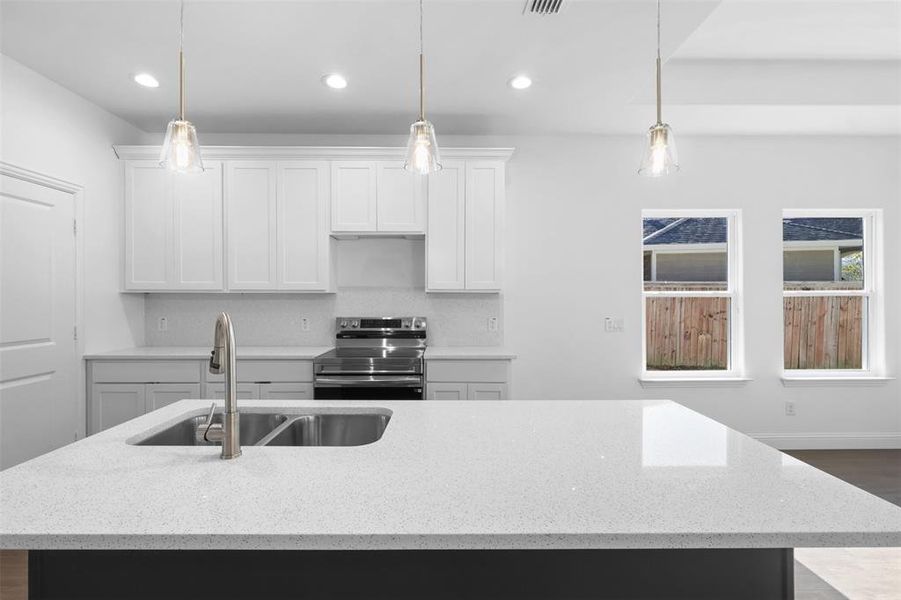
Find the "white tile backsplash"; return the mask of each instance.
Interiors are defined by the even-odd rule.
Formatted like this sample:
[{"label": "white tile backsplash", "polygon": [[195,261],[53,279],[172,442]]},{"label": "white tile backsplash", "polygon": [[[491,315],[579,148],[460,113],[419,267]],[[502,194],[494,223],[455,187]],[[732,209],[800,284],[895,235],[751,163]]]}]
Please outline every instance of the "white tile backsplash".
[{"label": "white tile backsplash", "polygon": [[[242,345],[331,345],[334,340],[334,318],[338,316],[426,316],[429,320],[429,344],[444,346],[489,346],[503,344],[502,296],[495,294],[426,294],[422,288],[390,287],[339,287],[337,294],[148,294],[146,298],[145,321],[147,345],[197,346],[209,344],[212,340],[215,318],[219,311],[228,311],[233,319],[238,343]],[[499,331],[488,331],[488,319],[493,316],[499,317]],[[167,331],[158,331],[159,317],[167,317]],[[302,331],[301,320],[304,316],[310,320],[309,331]]]}]

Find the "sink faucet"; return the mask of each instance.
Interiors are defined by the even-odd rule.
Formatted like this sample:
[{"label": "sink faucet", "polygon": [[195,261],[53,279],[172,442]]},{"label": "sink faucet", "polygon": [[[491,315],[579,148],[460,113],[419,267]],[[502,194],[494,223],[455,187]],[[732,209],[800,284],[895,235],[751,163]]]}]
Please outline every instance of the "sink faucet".
[{"label": "sink faucet", "polygon": [[218,315],[215,326],[214,345],[211,355],[209,367],[210,372],[214,374],[225,373],[225,407],[222,423],[212,423],[212,411],[205,425],[206,429],[203,438],[209,442],[221,442],[221,459],[233,459],[241,455],[240,436],[240,417],[237,404],[235,382],[236,363],[235,354],[235,336],[230,316],[223,312]]}]

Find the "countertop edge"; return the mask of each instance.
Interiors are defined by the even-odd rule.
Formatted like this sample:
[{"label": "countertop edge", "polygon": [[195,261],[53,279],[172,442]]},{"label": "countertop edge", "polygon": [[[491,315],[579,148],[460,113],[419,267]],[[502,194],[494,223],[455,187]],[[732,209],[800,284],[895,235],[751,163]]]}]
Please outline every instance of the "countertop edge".
[{"label": "countertop edge", "polygon": [[158,534],[140,535],[110,535],[8,534],[0,537],[0,549],[9,550],[224,550],[518,550],[625,549],[754,548],[840,547],[901,547],[901,531],[896,532],[798,533],[734,533],[608,534],[466,534],[292,535],[257,534],[175,535]]}]

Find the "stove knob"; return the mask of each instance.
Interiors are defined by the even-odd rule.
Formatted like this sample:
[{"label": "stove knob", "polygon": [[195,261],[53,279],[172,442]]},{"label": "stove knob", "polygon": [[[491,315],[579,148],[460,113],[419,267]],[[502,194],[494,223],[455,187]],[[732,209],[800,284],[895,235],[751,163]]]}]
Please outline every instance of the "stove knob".
[{"label": "stove knob", "polygon": [[411,328],[411,321],[409,320],[403,320],[402,323],[402,327],[405,328]]},{"label": "stove knob", "polygon": [[342,329],[347,327],[348,323],[347,321],[341,321],[340,324],[340,326]]},{"label": "stove knob", "polygon": [[352,320],[351,327],[354,328],[358,328],[359,326],[360,325],[358,320],[354,320],[353,322]]}]

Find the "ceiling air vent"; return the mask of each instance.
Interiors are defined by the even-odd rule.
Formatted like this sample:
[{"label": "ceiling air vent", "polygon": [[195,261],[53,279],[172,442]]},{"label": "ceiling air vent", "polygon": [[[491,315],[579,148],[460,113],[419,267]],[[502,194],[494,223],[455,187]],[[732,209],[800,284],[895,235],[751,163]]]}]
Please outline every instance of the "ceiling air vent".
[{"label": "ceiling air vent", "polygon": [[563,0],[526,0],[524,11],[524,15],[551,15],[559,13],[563,4]]}]

